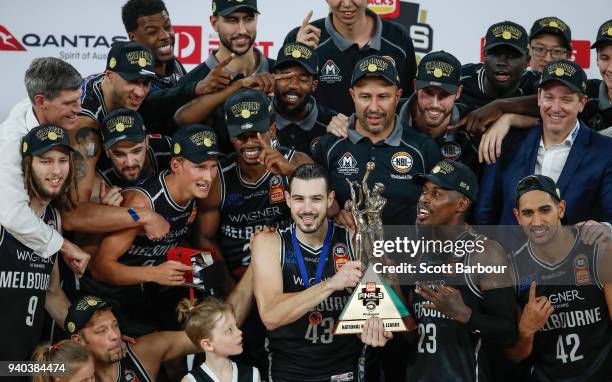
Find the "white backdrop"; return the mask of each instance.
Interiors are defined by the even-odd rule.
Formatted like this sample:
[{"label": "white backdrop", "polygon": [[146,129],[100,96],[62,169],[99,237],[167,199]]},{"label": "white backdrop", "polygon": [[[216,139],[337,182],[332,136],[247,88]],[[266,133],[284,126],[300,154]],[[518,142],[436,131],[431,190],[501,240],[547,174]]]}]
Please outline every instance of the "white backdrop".
[{"label": "white backdrop", "polygon": [[[84,1],[72,0],[43,1],[39,0],[0,1],[0,61],[1,67],[0,120],[4,119],[12,106],[26,95],[23,80],[25,70],[33,58],[44,56],[61,57],[74,65],[84,76],[104,70],[106,55],[113,40],[126,39],[120,10],[125,0]],[[462,63],[480,61],[480,41],[488,26],[501,20],[511,20],[523,25],[528,31],[536,18],[556,15],[571,26],[577,59],[592,78],[600,78],[595,63],[595,54],[588,49],[600,24],[612,17],[612,0],[586,0],[578,8],[557,0],[516,0],[512,1],[486,0],[452,1],[444,0],[413,0],[403,5],[399,19],[410,31],[418,53],[443,49],[456,55]],[[189,69],[206,58],[210,49],[214,49],[218,42],[208,20],[211,12],[210,0],[166,0],[166,4],[177,33],[175,51]],[[324,17],[328,9],[325,0],[259,0],[258,42],[265,53],[275,56],[287,32],[300,23],[309,9],[315,10],[313,19]],[[380,5],[389,12],[397,14],[398,0],[369,0],[371,6]]]}]

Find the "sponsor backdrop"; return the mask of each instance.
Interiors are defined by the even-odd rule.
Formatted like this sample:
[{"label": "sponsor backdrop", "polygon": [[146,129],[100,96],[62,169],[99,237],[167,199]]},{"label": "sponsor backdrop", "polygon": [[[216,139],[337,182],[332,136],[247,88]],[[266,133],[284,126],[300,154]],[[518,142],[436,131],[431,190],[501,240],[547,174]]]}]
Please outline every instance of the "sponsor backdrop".
[{"label": "sponsor backdrop", "polygon": [[[0,61],[2,65],[0,76],[3,89],[0,93],[0,120],[4,119],[12,106],[26,95],[23,80],[25,70],[33,58],[44,56],[59,57],[70,62],[85,76],[104,70],[106,55],[112,42],[127,39],[121,19],[121,7],[126,0],[85,1],[67,0],[44,1],[36,0],[21,0],[4,7],[0,13]],[[612,3],[608,0],[590,0],[578,8],[560,5],[558,0],[520,0],[508,1],[473,0],[468,2],[429,0],[416,1],[382,0],[369,0],[370,6],[381,15],[397,20],[409,29],[417,54],[422,55],[432,50],[446,50],[456,55],[464,63],[481,61],[481,42],[487,27],[498,21],[509,20],[522,24],[528,31],[536,18],[555,15],[569,24],[572,29],[574,57],[587,71],[590,78],[599,78],[595,63],[595,55],[589,48],[599,25],[612,16]],[[211,13],[210,0],[165,0],[176,32],[175,52],[188,69],[204,60],[210,51],[219,45],[218,39],[208,20]],[[257,44],[265,54],[275,56],[288,31],[299,24],[310,9],[314,10],[313,19],[324,17],[329,9],[325,0],[259,0],[260,17],[258,24]]]}]

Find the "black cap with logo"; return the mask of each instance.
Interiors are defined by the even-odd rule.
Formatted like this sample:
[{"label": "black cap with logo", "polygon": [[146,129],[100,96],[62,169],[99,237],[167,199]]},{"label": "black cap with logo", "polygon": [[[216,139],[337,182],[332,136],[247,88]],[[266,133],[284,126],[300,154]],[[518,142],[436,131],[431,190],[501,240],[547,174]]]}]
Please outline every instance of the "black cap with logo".
[{"label": "black cap with logo", "polygon": [[497,23],[489,27],[486,33],[484,47],[485,54],[490,49],[502,45],[506,45],[514,48],[524,55],[528,53],[528,38],[526,30],[520,25],[510,21],[502,21],[504,22]]},{"label": "black cap with logo", "polygon": [[527,192],[536,190],[545,192],[551,195],[555,200],[560,201],[561,197],[560,192],[554,180],[546,176],[542,175],[529,175],[518,182],[515,192],[515,204],[517,208],[520,197]]},{"label": "black cap with logo", "polygon": [[109,300],[104,300],[98,297],[90,295],[85,295],[74,300],[68,310],[67,316],[65,320],[65,327],[68,332],[72,334],[76,333],[85,327],[97,310],[106,309],[111,309],[119,306],[116,302]]},{"label": "black cap with logo", "polygon": [[356,82],[365,77],[379,77],[394,85],[399,86],[400,80],[398,73],[395,67],[395,64],[392,58],[380,56],[372,55],[358,61],[353,70],[351,82],[352,87]]},{"label": "black cap with logo", "polygon": [[23,156],[38,156],[43,154],[55,147],[60,146],[66,147],[70,151],[74,151],[71,147],[67,131],[62,127],[51,124],[42,124],[32,129],[22,138],[21,145],[21,151]]},{"label": "black cap with logo", "polygon": [[425,182],[430,181],[438,186],[442,188],[459,192],[465,195],[475,204],[478,194],[478,180],[474,172],[466,165],[460,162],[446,160],[442,160],[436,164],[428,174],[421,173],[417,174],[412,177],[412,182],[422,186]]},{"label": "black cap with logo", "polygon": [[146,131],[142,117],[138,112],[124,108],[120,108],[109,113],[104,119],[100,128],[103,143],[106,149],[110,149],[117,142],[126,140],[139,143],[144,141],[146,135]]},{"label": "black cap with logo", "polygon": [[529,41],[538,35],[543,33],[547,34],[551,34],[559,36],[563,41],[564,47],[571,51],[572,49],[571,40],[571,30],[567,24],[559,18],[555,17],[545,17],[539,19],[535,21],[531,28],[529,37]]},{"label": "black cap with logo", "polygon": [[608,20],[599,27],[597,35],[595,41],[590,48],[599,48],[603,44],[612,44],[612,20]]},{"label": "black cap with logo", "polygon": [[259,90],[249,89],[243,89],[231,95],[225,102],[225,117],[230,137],[234,138],[249,131],[265,133],[270,129],[272,117],[272,107],[269,99],[265,93]]},{"label": "black cap with logo", "polygon": [[416,89],[420,89],[428,87],[439,87],[451,94],[455,94],[460,84],[460,80],[461,64],[457,58],[451,54],[444,51],[430,53],[424,56],[419,63],[416,78]]},{"label": "black cap with logo", "polygon": [[256,0],[212,0],[212,14],[215,16],[226,16],[241,9],[242,8],[246,8],[255,12],[259,13]]},{"label": "black cap with logo", "polygon": [[276,62],[274,66],[275,70],[290,63],[294,63],[302,66],[307,72],[316,77],[318,74],[318,60],[319,62],[318,54],[313,49],[306,45],[298,42],[288,43],[280,48]]},{"label": "black cap with logo", "polygon": [[218,147],[217,136],[214,130],[208,126],[197,124],[192,124],[177,130],[172,137],[172,156],[177,157],[182,157],[196,164],[202,163],[214,157],[223,156]]},{"label": "black cap with logo", "polygon": [[539,85],[540,88],[545,84],[551,81],[559,81],[575,92],[586,94],[587,89],[586,86],[587,77],[583,69],[579,65],[572,61],[566,60],[558,60],[549,63],[543,70],[542,76]]},{"label": "black cap with logo", "polygon": [[155,60],[152,51],[147,47],[139,43],[131,41],[119,42],[112,45],[107,58],[107,63],[106,70],[117,72],[123,78],[128,81],[135,80],[139,78],[152,78],[156,77],[155,68]]}]

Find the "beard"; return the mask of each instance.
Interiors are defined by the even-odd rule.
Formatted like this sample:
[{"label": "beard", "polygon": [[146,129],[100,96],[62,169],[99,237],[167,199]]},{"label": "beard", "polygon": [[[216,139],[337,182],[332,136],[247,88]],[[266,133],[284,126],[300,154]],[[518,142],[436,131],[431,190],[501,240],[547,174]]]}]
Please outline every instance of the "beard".
[{"label": "beard", "polygon": [[[237,56],[241,56],[245,54],[250,50],[253,45],[255,40],[255,35],[252,39],[250,36],[246,35],[240,35],[230,38],[228,38],[219,36],[219,39],[222,45],[231,52],[235,54]],[[236,51],[232,46],[232,40],[239,38],[245,38],[249,40],[248,45],[248,46],[244,51],[240,52],[241,51]]]},{"label": "beard", "polygon": [[40,178],[35,174],[33,172],[32,177],[34,188],[36,192],[41,198],[46,199],[53,199],[66,192],[67,186],[68,186],[64,178],[64,182],[62,185],[56,192],[48,190],[44,187],[44,180]]}]

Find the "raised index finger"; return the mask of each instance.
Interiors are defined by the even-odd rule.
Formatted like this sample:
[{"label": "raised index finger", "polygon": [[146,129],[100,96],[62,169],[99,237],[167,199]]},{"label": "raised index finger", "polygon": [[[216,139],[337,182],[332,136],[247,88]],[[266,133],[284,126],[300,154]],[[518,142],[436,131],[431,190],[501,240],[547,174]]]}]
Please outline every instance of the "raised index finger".
[{"label": "raised index finger", "polygon": [[302,23],[302,28],[306,27],[309,23],[310,19],[311,18],[313,14],[313,10],[310,10],[307,14]]},{"label": "raised index finger", "polygon": [[235,56],[234,52],[233,54],[232,52],[228,57],[221,61],[216,65],[216,67],[220,67],[222,68],[226,66],[232,61]]},{"label": "raised index finger", "polygon": [[271,145],[269,141],[263,138],[263,136],[258,131],[257,136],[257,137],[260,143],[263,147],[265,149],[271,148]]}]

